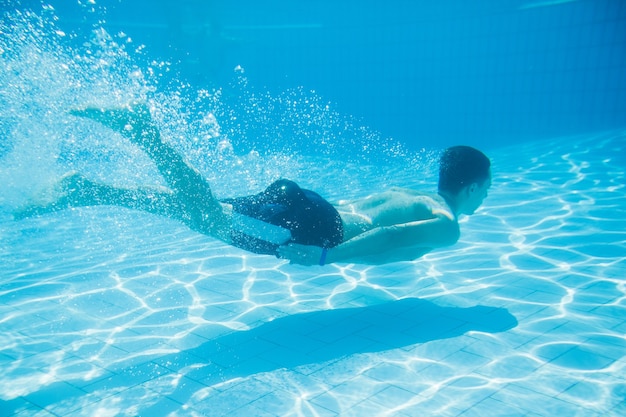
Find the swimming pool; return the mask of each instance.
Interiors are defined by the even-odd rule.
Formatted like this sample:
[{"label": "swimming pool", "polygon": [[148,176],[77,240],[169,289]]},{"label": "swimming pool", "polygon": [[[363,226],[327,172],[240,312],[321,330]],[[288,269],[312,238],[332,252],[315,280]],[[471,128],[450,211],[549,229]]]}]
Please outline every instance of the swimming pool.
[{"label": "swimming pool", "polygon": [[[67,109],[89,102],[108,105],[142,97],[155,102],[165,134],[213,181],[217,195],[230,196],[260,189],[279,176],[291,177],[333,200],[364,195],[372,190],[393,185],[434,187],[433,154],[410,151],[390,141],[377,146],[375,133],[330,110],[312,93],[299,91],[261,98],[238,76],[238,88],[247,93],[246,108],[308,103],[309,111],[283,112],[266,152],[238,153],[235,124],[219,123],[229,106],[226,99],[204,91],[184,98],[185,87],[166,88],[139,67],[117,42],[100,30],[85,49],[71,49],[46,17],[22,16],[13,21],[19,35],[3,46],[2,106],[3,114],[1,245],[0,317],[1,415],[68,416],[160,415],[321,416],[623,415],[626,411],[626,338],[626,239],[625,202],[626,130],[617,130],[508,145],[495,145],[485,150],[493,161],[493,186],[482,210],[462,223],[462,240],[451,249],[432,252],[420,260],[380,266],[344,265],[299,268],[271,257],[246,253],[157,216],[111,207],[75,209],[15,222],[10,210],[67,170],[79,170],[95,178],[120,184],[156,184],[161,181],[146,157],[116,134],[67,116]],[[306,146],[277,146],[284,125],[298,127],[290,133],[310,140],[317,152],[307,152]],[[358,132],[367,138],[353,145]],[[257,111],[250,122],[267,116]]]}]

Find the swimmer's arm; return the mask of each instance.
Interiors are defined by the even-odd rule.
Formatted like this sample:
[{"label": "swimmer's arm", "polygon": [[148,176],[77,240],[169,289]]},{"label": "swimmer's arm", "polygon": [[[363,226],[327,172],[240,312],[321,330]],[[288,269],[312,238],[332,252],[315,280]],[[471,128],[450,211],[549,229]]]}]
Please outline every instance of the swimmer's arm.
[{"label": "swimmer's arm", "polygon": [[[460,234],[458,224],[445,217],[432,218],[398,225],[376,228],[353,238],[328,251],[326,261],[328,263],[351,261],[360,261],[368,263],[368,258],[375,258],[379,264],[383,252],[393,253],[395,249],[415,248],[415,254],[403,260],[410,261],[433,249],[452,245],[457,242]],[[396,261],[399,259],[395,258],[389,261]]]},{"label": "swimmer's arm", "polygon": [[[378,264],[403,260],[410,261],[433,249],[453,245],[458,239],[460,233],[458,223],[444,216],[431,219],[384,227],[376,228],[355,237],[327,251],[325,263],[348,262],[354,262],[372,264]],[[322,248],[295,244],[290,244],[279,249],[279,255],[295,263],[306,265],[319,265],[322,254]],[[394,250],[405,252],[405,248],[415,248],[405,259],[400,259],[394,254]],[[388,257],[383,256],[385,252],[389,253]]]}]

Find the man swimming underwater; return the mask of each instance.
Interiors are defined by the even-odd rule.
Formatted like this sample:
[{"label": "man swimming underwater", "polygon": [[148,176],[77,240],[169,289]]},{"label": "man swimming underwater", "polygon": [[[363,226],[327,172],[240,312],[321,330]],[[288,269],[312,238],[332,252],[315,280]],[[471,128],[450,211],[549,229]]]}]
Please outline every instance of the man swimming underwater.
[{"label": "man swimming underwater", "polygon": [[434,249],[454,245],[460,236],[458,215],[471,215],[482,203],[491,184],[490,161],[482,152],[468,146],[455,146],[444,151],[440,161],[438,193],[425,193],[403,188],[393,188],[358,200],[332,205],[312,191],[303,189],[290,180],[278,180],[261,193],[246,197],[218,200],[213,194],[207,181],[168,144],[163,142],[146,106],[137,105],[119,109],[91,108],[73,111],[73,115],[94,120],[118,132],[142,149],[153,161],[169,187],[164,189],[148,188],[126,189],[93,182],[78,174],[67,175],[58,184],[58,198],[53,203],[29,207],[15,214],[17,219],[72,207],[98,205],[113,205],[142,210],[179,220],[192,229],[249,251],[275,255],[301,265],[322,265],[336,262],[375,264],[414,260]]}]

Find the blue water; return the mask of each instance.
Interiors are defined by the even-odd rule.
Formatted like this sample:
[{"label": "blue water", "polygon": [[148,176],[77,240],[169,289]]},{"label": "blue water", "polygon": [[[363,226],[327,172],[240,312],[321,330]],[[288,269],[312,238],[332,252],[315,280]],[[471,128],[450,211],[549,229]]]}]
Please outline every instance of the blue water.
[{"label": "blue water", "polygon": [[[363,196],[392,185],[432,189],[436,181],[436,145],[422,149],[379,131],[310,88],[267,89],[254,83],[254,71],[244,67],[229,71],[223,88],[200,87],[177,78],[181,67],[154,58],[126,33],[97,24],[74,32],[62,26],[62,11],[40,7],[38,13],[4,15],[0,37],[0,180],[0,415],[39,416],[422,416],[481,416],[624,415],[626,411],[626,198],[626,130],[610,123],[591,133],[553,135],[550,139],[492,142],[483,147],[493,161],[493,185],[486,203],[477,214],[462,220],[462,240],[451,248],[432,252],[420,260],[380,266],[348,264],[300,268],[268,256],[250,254],[156,216],[114,207],[80,208],[15,222],[10,211],[32,198],[45,198],[45,190],[62,174],[75,169],[94,179],[122,186],[163,184],[148,158],[120,136],[97,125],[71,117],[66,111],[85,104],[116,105],[138,100],[150,102],[165,137],[210,180],[218,197],[256,192],[280,176],[291,178],[333,200]],[[85,16],[106,16],[99,8]]]},{"label": "blue water", "polygon": [[252,84],[269,88],[274,93],[300,87],[314,91],[333,103],[341,113],[353,115],[382,134],[402,141],[413,149],[451,146],[462,140],[481,148],[494,143],[508,143],[622,128],[626,111],[626,80],[623,75],[626,64],[626,4],[619,0],[452,0],[431,1],[395,0],[386,5],[374,0],[263,1],[248,0],[226,1],[185,0],[174,7],[167,1],[135,0],[96,0],[96,6],[77,7],[75,1],[52,0],[60,25],[85,36],[103,20],[110,33],[126,32],[137,45],[145,45],[150,57],[176,63],[177,77],[199,88],[226,88],[236,65],[245,68]]}]

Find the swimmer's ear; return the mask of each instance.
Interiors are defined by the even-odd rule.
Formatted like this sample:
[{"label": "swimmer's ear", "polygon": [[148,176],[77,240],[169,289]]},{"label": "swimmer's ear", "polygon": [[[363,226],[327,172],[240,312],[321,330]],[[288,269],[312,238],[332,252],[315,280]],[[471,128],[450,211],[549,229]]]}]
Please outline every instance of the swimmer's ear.
[{"label": "swimmer's ear", "polygon": [[472,194],[476,192],[479,187],[477,183],[475,182],[472,183],[466,187],[468,194]]}]

